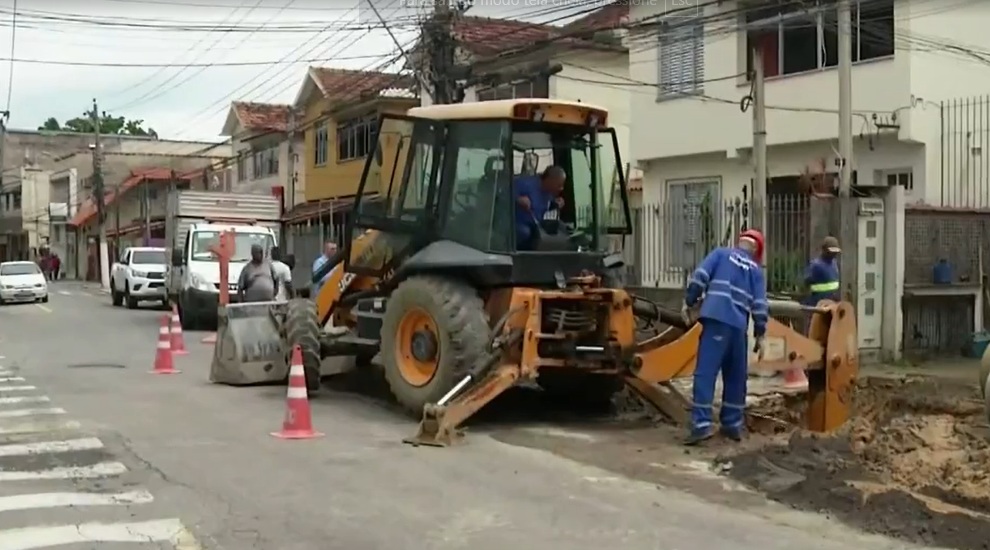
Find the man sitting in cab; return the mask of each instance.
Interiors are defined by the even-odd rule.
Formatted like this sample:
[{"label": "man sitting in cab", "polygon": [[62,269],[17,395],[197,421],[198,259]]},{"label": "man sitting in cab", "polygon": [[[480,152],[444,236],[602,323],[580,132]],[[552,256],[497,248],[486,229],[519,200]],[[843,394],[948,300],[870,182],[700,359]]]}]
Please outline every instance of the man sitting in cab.
[{"label": "man sitting in cab", "polygon": [[545,218],[548,212],[560,210],[564,205],[562,194],[566,180],[566,173],[560,166],[549,166],[538,176],[523,175],[516,178],[514,182],[514,193],[516,205],[516,249],[521,250],[533,250],[540,233],[539,223]]}]

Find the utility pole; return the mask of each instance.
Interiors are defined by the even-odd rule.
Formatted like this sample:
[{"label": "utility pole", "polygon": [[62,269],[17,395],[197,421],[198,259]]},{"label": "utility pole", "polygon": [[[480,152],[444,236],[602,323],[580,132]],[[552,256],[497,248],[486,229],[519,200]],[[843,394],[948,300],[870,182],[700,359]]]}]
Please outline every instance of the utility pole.
[{"label": "utility pole", "polygon": [[97,102],[94,97],[91,112],[87,113],[90,117],[94,133],[94,141],[92,149],[94,199],[97,207],[98,239],[98,265],[101,285],[104,289],[109,288],[109,254],[106,231],[105,196],[102,166],[102,149],[100,135],[100,115]]},{"label": "utility pole", "polygon": [[766,124],[765,79],[762,51],[758,48],[753,48],[752,52],[753,80],[753,131],[754,183],[752,193],[756,209],[756,227],[766,234],[767,230],[767,157]]},{"label": "utility pole", "polygon": [[853,138],[852,133],[852,35],[850,0],[838,0],[838,35],[837,40],[838,50],[839,116],[838,139],[839,143],[840,167],[839,196],[844,199],[850,196],[852,177]]},{"label": "utility pole", "polygon": [[429,72],[429,81],[433,89],[432,94],[434,104],[449,104],[456,101],[457,91],[457,82],[454,74],[455,68],[455,43],[452,31],[452,18],[453,12],[450,5],[450,0],[434,0],[434,16],[427,20],[423,34],[428,37],[430,55]]}]

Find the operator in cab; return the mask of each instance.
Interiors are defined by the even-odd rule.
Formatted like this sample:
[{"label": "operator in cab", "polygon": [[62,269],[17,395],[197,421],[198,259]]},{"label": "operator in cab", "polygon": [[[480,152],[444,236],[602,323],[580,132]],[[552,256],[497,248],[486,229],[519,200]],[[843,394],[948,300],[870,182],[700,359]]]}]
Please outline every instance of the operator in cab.
[{"label": "operator in cab", "polygon": [[752,229],[742,232],[736,246],[717,248],[706,257],[694,272],[687,286],[682,312],[685,322],[690,324],[690,311],[704,295],[699,315],[702,331],[699,341],[693,384],[693,403],[691,415],[691,429],[685,444],[696,445],[712,437],[715,433],[713,422],[714,396],[717,378],[720,371],[723,383],[723,394],[719,417],[720,431],[726,438],[741,442],[744,428],[744,412],[747,393],[748,359],[748,325],[752,317],[756,345],[754,350],[761,358],[765,345],[765,335],[768,318],[768,308],[765,277],[761,265],[765,241],[761,232]]},{"label": "operator in cab", "polygon": [[515,225],[516,237],[516,249],[521,250],[533,250],[540,231],[539,222],[544,219],[548,212],[561,209],[564,205],[562,194],[566,180],[566,172],[560,166],[548,166],[539,176],[533,175],[523,175],[516,178],[514,182],[514,194],[516,205]]},{"label": "operator in cab", "polygon": [[270,263],[266,262],[264,248],[259,244],[252,244],[250,249],[251,259],[242,269],[237,286],[237,294],[240,302],[258,302],[273,301],[277,293],[277,276]]},{"label": "operator in cab", "polygon": [[837,259],[841,252],[838,241],[835,237],[828,236],[823,239],[820,255],[812,260],[806,268],[804,281],[806,293],[804,304],[810,306],[816,306],[820,300],[841,301],[839,269]]}]

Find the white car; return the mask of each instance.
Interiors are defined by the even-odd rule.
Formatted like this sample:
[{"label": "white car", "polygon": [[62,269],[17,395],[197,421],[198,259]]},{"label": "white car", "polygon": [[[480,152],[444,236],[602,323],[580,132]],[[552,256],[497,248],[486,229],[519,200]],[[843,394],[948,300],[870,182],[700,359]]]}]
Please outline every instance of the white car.
[{"label": "white car", "polygon": [[36,263],[26,261],[0,262],[0,304],[16,302],[48,302],[48,287],[46,278]]},{"label": "white car", "polygon": [[126,305],[129,309],[135,309],[141,301],[156,301],[167,307],[168,303],[165,286],[166,258],[165,248],[157,247],[131,247],[123,250],[118,261],[112,267],[110,275],[111,300],[114,306]]}]

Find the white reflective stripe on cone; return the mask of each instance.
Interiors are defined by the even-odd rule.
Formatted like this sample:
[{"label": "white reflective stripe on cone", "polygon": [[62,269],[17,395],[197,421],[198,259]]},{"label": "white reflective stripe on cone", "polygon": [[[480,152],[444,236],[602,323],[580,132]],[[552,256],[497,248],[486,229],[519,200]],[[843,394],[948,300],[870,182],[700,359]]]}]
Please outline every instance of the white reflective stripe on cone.
[{"label": "white reflective stripe on cone", "polygon": [[287,399],[308,399],[308,395],[305,387],[299,387],[289,386],[287,390]]},{"label": "white reflective stripe on cone", "polygon": [[303,367],[300,365],[292,365],[290,371],[290,377],[304,377],[305,376]]},{"label": "white reflective stripe on cone", "polygon": [[169,342],[160,340],[157,344],[157,348],[160,349],[166,349],[170,348],[170,346]]}]

